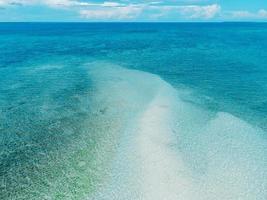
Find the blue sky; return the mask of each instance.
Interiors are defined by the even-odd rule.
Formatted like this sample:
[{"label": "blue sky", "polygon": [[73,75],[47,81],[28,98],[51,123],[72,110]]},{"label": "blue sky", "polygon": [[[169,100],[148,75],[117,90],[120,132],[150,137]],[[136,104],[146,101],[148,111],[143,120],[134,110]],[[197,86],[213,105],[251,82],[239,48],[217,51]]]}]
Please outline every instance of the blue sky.
[{"label": "blue sky", "polygon": [[231,21],[267,21],[267,0],[163,0],[132,0],[112,0],[108,1],[94,0],[0,0],[0,21],[65,21],[147,21]]}]

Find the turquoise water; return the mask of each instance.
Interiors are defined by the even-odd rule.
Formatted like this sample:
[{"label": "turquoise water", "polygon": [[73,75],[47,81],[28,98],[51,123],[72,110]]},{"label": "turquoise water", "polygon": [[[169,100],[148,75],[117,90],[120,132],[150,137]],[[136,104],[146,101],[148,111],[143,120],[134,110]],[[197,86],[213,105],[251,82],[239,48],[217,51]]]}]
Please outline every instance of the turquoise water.
[{"label": "turquoise water", "polygon": [[116,200],[172,200],[176,199],[191,200],[195,199],[204,200],[265,200],[267,195],[267,65],[267,24],[263,23],[120,23],[75,23],[0,23],[0,199],[71,199]]}]

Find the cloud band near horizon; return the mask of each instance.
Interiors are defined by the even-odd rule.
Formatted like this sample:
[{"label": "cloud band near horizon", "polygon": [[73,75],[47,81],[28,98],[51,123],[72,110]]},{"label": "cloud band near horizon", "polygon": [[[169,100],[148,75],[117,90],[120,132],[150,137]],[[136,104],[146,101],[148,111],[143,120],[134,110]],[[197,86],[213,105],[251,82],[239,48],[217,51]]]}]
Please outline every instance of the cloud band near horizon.
[{"label": "cloud band near horizon", "polygon": [[51,21],[59,19],[62,21],[74,20],[91,21],[199,21],[244,20],[267,21],[267,11],[263,5],[259,4],[258,9],[243,9],[247,6],[240,6],[240,9],[231,9],[226,5],[214,0],[187,0],[151,1],[130,1],[126,0],[112,1],[97,1],[75,0],[0,0],[0,21],[17,21],[21,19],[21,21],[37,21],[41,19]]}]

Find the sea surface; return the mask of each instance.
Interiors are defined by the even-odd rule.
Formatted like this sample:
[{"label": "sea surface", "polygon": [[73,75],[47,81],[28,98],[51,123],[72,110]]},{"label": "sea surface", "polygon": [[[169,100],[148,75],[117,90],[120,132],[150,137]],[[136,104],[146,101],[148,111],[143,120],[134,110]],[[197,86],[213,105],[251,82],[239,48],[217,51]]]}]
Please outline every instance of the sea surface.
[{"label": "sea surface", "polygon": [[88,200],[267,200],[267,23],[0,23],[0,200],[53,199]]}]

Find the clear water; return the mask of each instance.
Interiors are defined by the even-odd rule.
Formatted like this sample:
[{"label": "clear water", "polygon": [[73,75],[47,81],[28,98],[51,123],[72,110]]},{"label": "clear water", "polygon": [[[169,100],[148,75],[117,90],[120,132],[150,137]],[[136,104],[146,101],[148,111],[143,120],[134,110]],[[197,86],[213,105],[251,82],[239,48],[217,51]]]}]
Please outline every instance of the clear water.
[{"label": "clear water", "polygon": [[117,200],[172,200],[176,199],[223,200],[265,200],[267,196],[267,64],[267,24],[263,23],[150,23],[71,24],[67,23],[0,23],[0,199],[72,199]]}]

